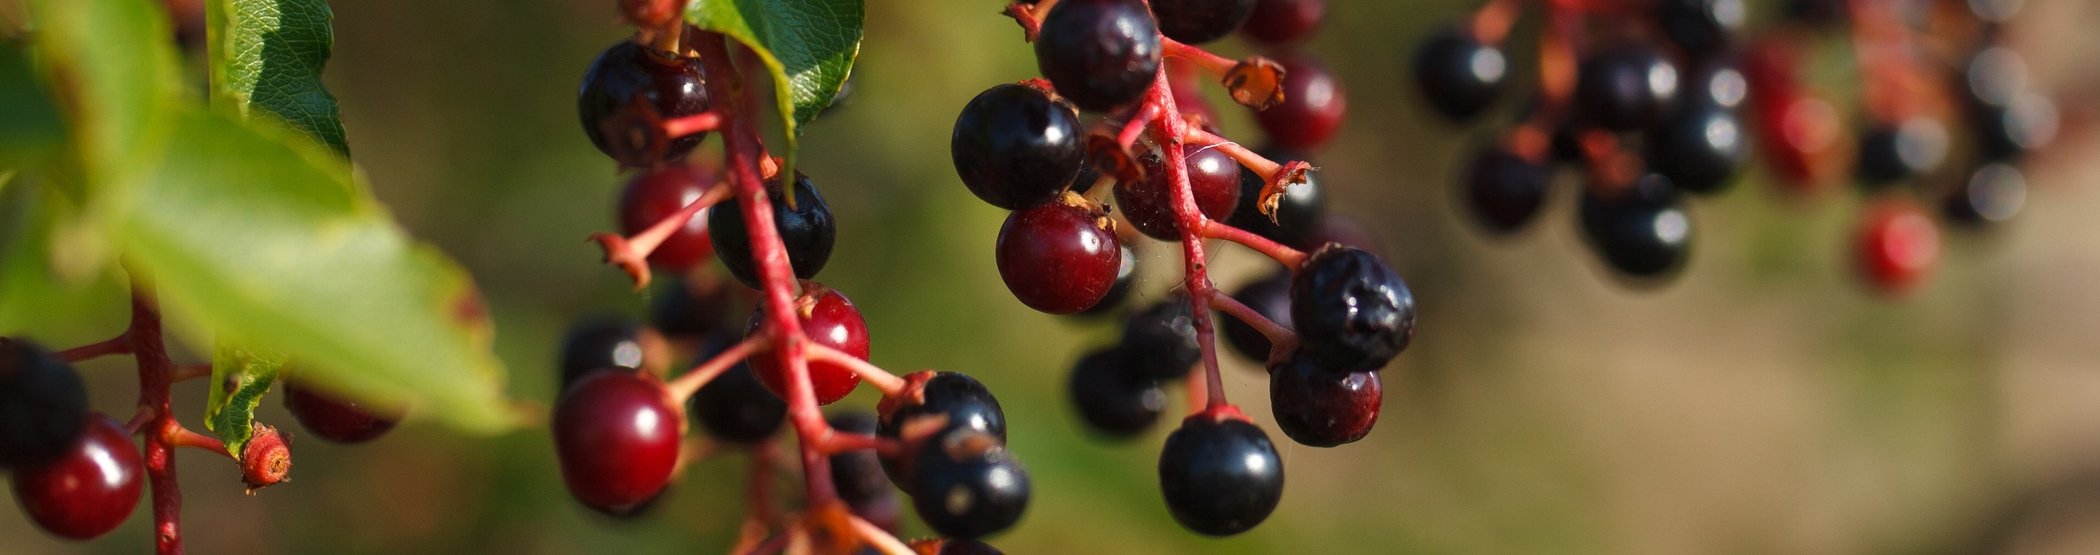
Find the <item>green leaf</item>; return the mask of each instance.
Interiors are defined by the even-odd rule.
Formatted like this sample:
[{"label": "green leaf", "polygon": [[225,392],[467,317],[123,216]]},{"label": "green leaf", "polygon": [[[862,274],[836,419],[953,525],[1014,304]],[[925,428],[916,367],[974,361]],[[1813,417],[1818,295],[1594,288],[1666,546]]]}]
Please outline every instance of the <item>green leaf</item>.
[{"label": "green leaf", "polygon": [[0,191],[23,167],[37,164],[62,144],[65,137],[65,130],[55,103],[36,76],[25,53],[10,42],[0,41]]},{"label": "green leaf", "polygon": [[123,314],[130,300],[124,290],[125,281],[114,264],[105,264],[77,277],[60,275],[61,255],[81,251],[73,245],[81,234],[64,232],[92,228],[78,218],[79,207],[32,173],[16,175],[0,193],[0,336],[53,333],[90,314]]},{"label": "green leaf", "polygon": [[218,334],[217,342],[279,349],[302,361],[301,378],[358,398],[387,403],[406,402],[468,430],[496,431],[514,424],[515,416],[504,399],[501,364],[490,350],[491,332],[485,308],[467,273],[433,249],[412,242],[353,176],[345,161],[291,130],[229,121],[222,115],[192,111],[181,113],[162,165],[138,188],[137,209],[118,231],[128,256],[146,269],[164,304]]},{"label": "green leaf", "polygon": [[348,156],[348,147],[335,98],[323,86],[320,75],[332,51],[332,13],[325,0],[208,0],[206,10],[213,107],[247,118],[256,110],[270,113],[311,134],[343,156]]},{"label": "green leaf", "polygon": [[859,52],[866,11],[862,0],[695,0],[687,7],[686,20],[696,27],[728,36],[755,50],[769,70],[791,152],[804,124],[813,119],[828,106],[842,87]]},{"label": "green leaf", "polygon": [[[165,7],[156,0],[31,0],[28,4],[36,32],[28,34],[44,81],[58,97],[77,153],[83,198],[98,203],[97,191],[126,186],[155,161],[147,154],[157,152],[167,130],[167,115],[181,97],[180,81]],[[123,206],[96,206],[89,209],[120,213]]]},{"label": "green leaf", "polygon": [[222,440],[229,454],[239,460],[253,433],[254,412],[289,360],[288,355],[222,342],[215,349],[212,365],[212,378],[207,405],[206,426]]}]

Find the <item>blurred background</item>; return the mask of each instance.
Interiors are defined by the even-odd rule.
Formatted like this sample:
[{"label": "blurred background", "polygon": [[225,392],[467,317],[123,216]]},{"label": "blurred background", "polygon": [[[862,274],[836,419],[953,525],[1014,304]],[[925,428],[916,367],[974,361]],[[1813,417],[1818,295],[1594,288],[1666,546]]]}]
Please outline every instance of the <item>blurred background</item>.
[{"label": "blurred background", "polygon": [[[1979,538],[2010,533],[2019,553],[2100,553],[2100,487],[2074,488],[2100,469],[2100,225],[2100,137],[2086,131],[2099,105],[2100,5],[2087,0],[2029,0],[2009,39],[2066,112],[2066,133],[2025,167],[2033,187],[2025,213],[1984,233],[1951,230],[1938,274],[1911,298],[1893,302],[1866,290],[1851,276],[1848,252],[1859,196],[1838,190],[1807,200],[1777,193],[1760,170],[1720,197],[1695,203],[1696,253],[1678,284],[1658,290],[1625,289],[1591,259],[1574,230],[1570,174],[1539,225],[1513,239],[1485,239],[1451,203],[1453,160],[1511,117],[1469,130],[1446,124],[1423,107],[1405,69],[1418,40],[1478,4],[1472,0],[1330,0],[1326,27],[1307,47],[1332,65],[1352,100],[1342,136],[1318,160],[1332,209],[1367,223],[1418,297],[1421,323],[1415,345],[1386,371],[1382,422],[1366,440],[1334,450],[1294,446],[1275,432],[1259,367],[1227,355],[1228,394],[1280,441],[1289,484],[1279,510],[1252,533],[1217,541],[1176,527],[1159,496],[1154,463],[1168,424],[1127,443],[1089,437],[1066,405],[1063,381],[1080,352],[1113,341],[1116,325],[1065,320],[1027,310],[1002,287],[990,255],[1004,213],[967,194],[949,164],[948,133],[959,108],[985,87],[1035,76],[1032,51],[992,0],[871,0],[852,103],[824,116],[805,135],[802,163],[840,220],[837,253],[821,277],[864,310],[874,339],[873,362],[899,373],[931,368],[972,373],[998,394],[1011,422],[1011,444],[1037,483],[1027,518],[993,543],[1011,553],[1840,554],[1973,553]],[[585,65],[625,33],[609,0],[347,0],[334,2],[337,46],[326,77],[341,102],[355,158],[404,225],[465,263],[489,297],[516,399],[551,404],[559,334],[576,317],[610,311],[640,316],[648,304],[584,237],[611,228],[620,179],[578,130],[573,98]],[[720,553],[735,538],[746,459],[728,455],[693,464],[651,518],[616,523],[584,510],[564,491],[545,430],[466,438],[429,422],[412,422],[381,440],[354,448],[300,440],[291,484],[244,496],[235,467],[190,450],[181,455],[185,536],[193,553]],[[63,543],[40,533],[9,503],[0,508],[0,553],[138,553],[152,544],[144,505],[118,533],[87,544]],[[137,395],[125,361],[83,364],[98,409],[122,413]],[[1157,298],[1181,270],[1172,249],[1145,247],[1141,297]],[[1228,290],[1265,270],[1254,252],[1229,247],[1218,254],[1217,280]],[[57,344],[91,341],[121,327],[120,313],[88,315],[45,340]],[[1241,110],[1225,110],[1227,135],[1257,142],[1259,130]],[[261,420],[299,431],[279,402],[267,400]],[[180,385],[177,406],[203,407],[203,383]],[[876,396],[866,389],[832,408],[872,409]],[[1515,67],[1530,75],[1528,47],[1514,46]],[[1217,50],[1236,57],[1249,51],[1229,38]],[[2005,528],[2006,514],[2039,515]]]}]

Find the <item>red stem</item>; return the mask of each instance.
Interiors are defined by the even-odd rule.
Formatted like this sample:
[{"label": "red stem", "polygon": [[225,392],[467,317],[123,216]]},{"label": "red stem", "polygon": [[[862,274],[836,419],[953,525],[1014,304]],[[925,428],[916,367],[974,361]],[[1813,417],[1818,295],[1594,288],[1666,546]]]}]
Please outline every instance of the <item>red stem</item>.
[{"label": "red stem", "polygon": [[177,383],[199,378],[207,378],[211,376],[213,369],[211,364],[206,363],[202,364],[187,364],[179,365],[174,368],[171,376],[171,380]]},{"label": "red stem", "polygon": [[[1185,285],[1191,298],[1193,321],[1202,353],[1206,384],[1206,399],[1203,408],[1191,407],[1192,411],[1197,412],[1228,403],[1223,388],[1217,358],[1209,305],[1217,291],[1207,278],[1207,264],[1203,248],[1203,233],[1210,222],[1197,205],[1189,178],[1184,155],[1163,156],[1174,215],[1181,232],[1185,266]],[[1164,139],[1163,150],[1168,153],[1180,154],[1189,126],[1176,107],[1164,65],[1161,65],[1146,103],[1159,106],[1162,117],[1157,118],[1158,134]]]},{"label": "red stem", "polygon": [[746,359],[753,353],[765,349],[767,342],[763,334],[747,338],[684,374],[672,380],[667,386],[673,398],[683,403],[718,375]]},{"label": "red stem", "polygon": [[906,386],[906,380],[855,356],[822,344],[810,342],[806,354],[811,361],[822,361],[846,367],[887,397],[901,394]]},{"label": "red stem", "polygon": [[1213,220],[1204,220],[1201,235],[1210,238],[1222,239],[1242,244],[1274,259],[1288,268],[1295,271],[1307,256],[1304,252],[1281,244],[1245,230]]},{"label": "red stem", "polygon": [[[1255,328],[1269,340],[1274,347],[1295,346],[1298,339],[1293,331],[1278,324],[1237,300],[1227,295],[1212,295],[1211,300],[1211,307],[1235,317]],[[1276,358],[1272,352],[1272,359]]]},{"label": "red stem", "polygon": [[190,430],[177,424],[173,429],[164,429],[162,439],[172,446],[177,447],[195,448],[213,452],[231,459],[235,457],[228,452],[222,440]]},{"label": "red stem", "polygon": [[129,354],[132,350],[127,335],[122,334],[111,339],[65,350],[57,354],[60,358],[68,362],[79,362],[110,355]]},{"label": "red stem", "polygon": [[917,555],[911,548],[881,528],[855,515],[848,514],[847,517],[854,533],[883,555]]},{"label": "red stem", "polygon": [[[1236,67],[1239,61],[1219,56],[1201,48],[1182,43],[1161,35],[1162,51],[1164,55],[1188,61],[1216,75],[1225,75]],[[1163,83],[1167,81],[1163,72],[1158,82]],[[1172,108],[1172,103],[1167,103],[1165,107]]]},{"label": "red stem", "polygon": [[137,272],[133,272],[132,317],[129,328],[123,336],[129,340],[129,350],[135,354],[140,380],[140,405],[142,410],[151,409],[155,414],[143,429],[146,464],[152,495],[156,548],[159,555],[180,555],[183,551],[179,526],[181,495],[176,481],[174,447],[168,440],[182,427],[172,416],[171,404],[172,364],[165,350],[161,321],[156,304],[149,297],[149,287],[140,281]]}]

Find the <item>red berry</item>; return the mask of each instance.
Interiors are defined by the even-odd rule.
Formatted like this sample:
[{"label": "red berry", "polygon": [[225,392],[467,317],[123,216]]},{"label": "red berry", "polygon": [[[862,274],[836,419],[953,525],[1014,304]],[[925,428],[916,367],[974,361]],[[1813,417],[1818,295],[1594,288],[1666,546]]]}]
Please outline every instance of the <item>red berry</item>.
[{"label": "red berry", "polygon": [[704,71],[698,59],[672,56],[624,39],[605,50],[591,65],[578,92],[577,105],[582,126],[593,144],[626,167],[648,167],[661,162],[681,159],[701,142],[706,133],[698,133],[681,137],[663,137],[657,133],[654,121],[693,115],[706,111],[711,106]]},{"label": "red berry", "polygon": [[369,405],[335,397],[286,381],[285,405],[306,430],[328,441],[339,443],[358,443],[374,439],[392,429],[401,416],[401,412],[377,410]]},{"label": "red berry", "polygon": [[672,400],[661,383],[645,375],[623,372],[596,372],[575,383],[557,402],[552,425],[555,444],[564,480],[572,494],[586,506],[613,515],[626,514],[650,501],[666,486],[677,463],[686,420],[678,404]]},{"label": "red berry", "polygon": [[[1179,241],[1183,238],[1173,208],[1172,185],[1167,178],[1165,161],[1160,150],[1152,150],[1140,156],[1139,163],[1145,175],[1144,179],[1119,184],[1114,190],[1117,205],[1136,229],[1148,236],[1165,241]],[[1191,188],[1200,211],[1208,218],[1221,221],[1230,218],[1239,201],[1239,164],[1219,149],[1183,145],[1182,151]]]},{"label": "red berry", "polygon": [[1936,224],[1918,207],[1908,202],[1888,201],[1869,209],[1867,220],[1859,233],[1857,255],[1861,271],[1873,286],[1887,293],[1900,294],[1913,289],[1932,268],[1939,255],[1940,235]]},{"label": "red berry", "polygon": [[12,477],[13,491],[24,510],[37,525],[53,535],[76,540],[87,540],[106,534],[126,520],[138,503],[143,486],[143,463],[140,453],[123,426],[106,414],[89,414],[82,436],[57,459],[39,466],[17,469]]},{"label": "red berry", "polygon": [[1324,16],[1324,0],[1257,0],[1253,12],[1240,29],[1242,34],[1258,42],[1277,44],[1296,42],[1309,37],[1321,22]]},{"label": "red berry", "polygon": [[1031,308],[1051,314],[1072,314],[1091,308],[1101,301],[1116,284],[1122,263],[1122,250],[1109,218],[1080,203],[1055,202],[1010,213],[998,236],[995,258],[1002,279],[1017,299]]},{"label": "red berry", "polygon": [[[626,187],[620,200],[619,217],[623,233],[629,235],[639,233],[674,215],[716,185],[714,173],[680,163],[673,163],[636,175]],[[682,224],[647,257],[650,263],[676,273],[683,273],[706,259],[714,251],[708,233],[708,211],[702,210]]]},{"label": "red berry", "polygon": [[1375,371],[1339,371],[1325,367],[1302,353],[1289,362],[1271,369],[1270,380],[1271,407],[1279,429],[1299,444],[1317,447],[1333,447],[1357,441],[1369,433],[1377,421],[1383,397],[1380,375]]},{"label": "red berry", "polygon": [[1284,55],[1275,60],[1287,70],[1282,83],[1284,102],[1257,113],[1257,121],[1270,137],[1274,146],[1299,151],[1314,150],[1325,145],[1339,128],[1346,110],[1346,95],[1342,84],[1320,60],[1301,53]]},{"label": "red berry", "polygon": [[[813,289],[797,300],[800,321],[805,334],[815,343],[839,350],[866,361],[871,351],[868,330],[861,314],[848,299],[836,291],[813,283]],[[825,362],[812,362],[808,364],[809,377],[819,404],[830,404],[850,394],[860,382],[860,377],[849,368]],[[787,399],[787,370],[778,364],[777,357],[768,352],[755,353],[748,361],[760,382],[771,392],[783,399]],[[765,310],[763,306],[754,311],[747,325],[747,336],[758,333],[765,318]]]}]

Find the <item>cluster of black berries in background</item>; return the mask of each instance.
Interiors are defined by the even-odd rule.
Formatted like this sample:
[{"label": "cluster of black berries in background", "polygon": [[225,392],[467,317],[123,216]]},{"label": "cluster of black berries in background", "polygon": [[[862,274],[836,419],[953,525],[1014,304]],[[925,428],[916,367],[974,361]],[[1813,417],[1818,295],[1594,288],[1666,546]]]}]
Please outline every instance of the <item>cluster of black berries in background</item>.
[{"label": "cluster of black berries in background", "polygon": [[[1541,42],[1539,91],[1526,97],[1508,89],[1517,81],[1503,40],[1522,3],[1496,0],[1417,47],[1412,73],[1427,106],[1457,123],[1478,120],[1499,100],[1519,100],[1518,122],[1501,137],[1458,161],[1457,203],[1490,235],[1504,235],[1524,229],[1551,200],[1557,165],[1584,170],[1577,217],[1583,237],[1609,269],[1637,284],[1669,281],[1683,268],[1698,234],[1686,197],[1724,192],[1757,154],[1773,180],[1798,195],[1850,180],[1869,198],[1852,252],[1861,275],[1878,290],[1895,293],[1911,289],[1928,273],[1938,256],[1939,228],[1927,207],[1937,205],[1940,220],[1976,227],[2004,221],[2019,210],[2026,192],[2016,161],[2054,136],[2057,114],[2048,98],[2033,91],[2018,57],[2000,44],[2001,25],[2021,2],[2004,0],[1891,2],[1702,0],[1602,3],[1592,12],[1556,4],[1547,7],[1548,28],[1569,20],[1561,29],[1654,29],[1606,36],[1545,35]],[[1857,81],[1839,86],[1857,90],[1859,117],[1847,118],[1804,77],[1811,47],[1818,52],[1853,51]],[[1965,45],[1960,49],[1928,48],[1927,43]],[[1744,31],[1769,19],[1752,38]]]}]

